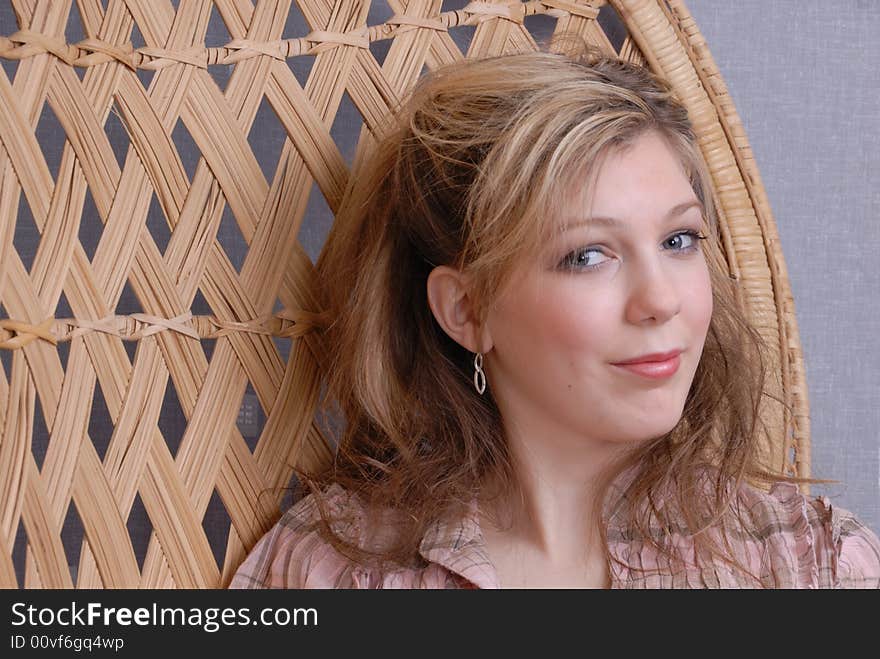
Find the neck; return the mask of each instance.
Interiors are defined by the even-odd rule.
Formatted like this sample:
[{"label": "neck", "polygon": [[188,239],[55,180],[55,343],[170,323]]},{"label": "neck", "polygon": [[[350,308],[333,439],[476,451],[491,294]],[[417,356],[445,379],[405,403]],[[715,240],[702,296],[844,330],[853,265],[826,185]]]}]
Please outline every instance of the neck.
[{"label": "neck", "polygon": [[515,491],[504,493],[490,484],[483,488],[480,499],[481,523],[484,533],[525,548],[549,563],[569,564],[597,556],[600,552],[599,517],[594,508],[598,496],[597,483],[602,475],[596,466],[562,470],[549,468],[533,455],[532,462],[525,465],[521,459],[515,463],[517,480]]}]

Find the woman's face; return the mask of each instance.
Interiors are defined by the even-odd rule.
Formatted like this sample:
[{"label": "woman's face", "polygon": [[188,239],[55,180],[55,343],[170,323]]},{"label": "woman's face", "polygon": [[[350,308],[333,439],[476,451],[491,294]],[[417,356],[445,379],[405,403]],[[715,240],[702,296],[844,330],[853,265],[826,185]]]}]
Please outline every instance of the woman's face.
[{"label": "woman's face", "polygon": [[[529,431],[618,443],[653,439],[671,430],[679,421],[702,351],[712,312],[712,290],[703,244],[695,235],[705,235],[701,209],[677,156],[657,133],[647,131],[624,150],[609,152],[598,171],[591,202],[571,202],[559,223],[566,228],[541,256],[524,265],[489,313],[486,324],[492,345],[485,355],[484,367],[489,385],[505,420]],[[668,378],[650,378],[613,365],[638,356],[681,349],[679,369]]]}]

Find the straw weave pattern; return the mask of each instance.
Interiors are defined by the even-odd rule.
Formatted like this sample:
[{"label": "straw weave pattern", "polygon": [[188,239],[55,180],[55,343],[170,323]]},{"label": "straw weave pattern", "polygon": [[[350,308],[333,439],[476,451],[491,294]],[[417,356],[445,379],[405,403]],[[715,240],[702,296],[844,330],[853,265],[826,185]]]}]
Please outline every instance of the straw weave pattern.
[{"label": "straw weave pattern", "polygon": [[[293,463],[311,467],[331,459],[332,449],[315,420],[324,350],[317,330],[331,320],[316,304],[314,263],[299,240],[312,190],[336,213],[352,167],[331,133],[344,94],[364,119],[355,158],[360,156],[390,108],[425,71],[460,58],[536,49],[531,27],[536,16],[553,22],[553,31],[579,33],[594,45],[667,75],[690,110],[712,178],[721,216],[724,252],[751,318],[775,352],[767,389],[789,408],[767,407],[766,462],[797,476],[809,476],[809,409],[794,307],[777,231],[747,138],[705,41],[681,0],[559,0],[460,3],[450,10],[439,0],[389,0],[384,22],[368,26],[369,0],[150,0],[9,0],[18,25],[0,25],[0,61],[16,67],[0,76],[0,356],[0,588],[211,588],[224,586],[249,549],[277,518]],[[248,140],[263,102],[270,106],[287,136],[268,177]],[[53,174],[36,127],[47,104],[64,132],[55,138],[61,164]],[[254,393],[266,422],[251,443],[236,423],[247,388]],[[235,221],[247,255],[236,267],[217,236],[225,213]],[[186,427],[176,447],[161,429],[170,384]],[[102,395],[113,434],[99,451],[90,428],[96,389]],[[30,266],[20,255],[15,236],[27,221],[40,240]],[[144,508],[151,529],[144,548],[134,540],[128,524],[135,506]],[[73,509],[84,532],[69,566],[65,521]],[[88,211],[103,225],[90,255],[79,231]],[[127,151],[120,162],[106,129],[112,118],[124,127]],[[218,15],[231,38],[221,45],[205,44],[210,17]],[[192,174],[174,128],[183,124],[199,156]],[[302,35],[283,34],[291,11],[300,12],[310,30]],[[206,510],[220,504],[227,520],[221,529],[206,529]],[[312,58],[308,80],[302,85],[292,70],[293,58]],[[68,43],[64,30],[76,12],[86,38]],[[146,222],[152,205],[157,205],[166,224],[162,234]],[[126,289],[138,300],[138,312],[119,312]],[[224,89],[216,82],[214,66],[232,70]],[[452,37],[464,29],[472,33],[465,49]],[[45,430],[45,450],[35,451],[35,435]],[[381,64],[373,50],[384,41],[388,51]],[[219,556],[209,534],[222,534]],[[605,28],[614,23],[625,31],[617,36]],[[71,317],[58,315],[62,299]]]}]

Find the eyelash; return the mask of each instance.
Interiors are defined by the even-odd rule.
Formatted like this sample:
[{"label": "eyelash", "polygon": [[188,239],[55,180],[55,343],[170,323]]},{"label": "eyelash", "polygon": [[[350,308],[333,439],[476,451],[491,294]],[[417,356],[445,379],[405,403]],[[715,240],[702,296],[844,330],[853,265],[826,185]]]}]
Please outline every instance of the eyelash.
[{"label": "eyelash", "polygon": [[[564,257],[560,265],[562,269],[584,271],[594,270],[601,267],[606,263],[605,261],[592,265],[578,265],[576,262],[577,257],[583,254],[600,250],[595,247],[588,247],[586,248],[581,248],[571,252]],[[708,239],[708,237],[695,230],[684,230],[671,235],[665,242],[682,235],[691,237],[694,241],[691,246],[673,251],[683,254],[687,254],[695,252],[699,249],[699,241]]]}]

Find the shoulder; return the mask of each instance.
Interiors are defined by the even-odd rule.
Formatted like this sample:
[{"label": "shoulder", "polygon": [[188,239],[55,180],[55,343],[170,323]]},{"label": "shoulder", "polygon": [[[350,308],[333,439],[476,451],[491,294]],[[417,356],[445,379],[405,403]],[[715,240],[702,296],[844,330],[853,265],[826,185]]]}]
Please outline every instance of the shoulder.
[{"label": "shoulder", "polygon": [[[321,536],[317,529],[320,513],[316,496],[309,493],[285,512],[276,524],[258,541],[234,575],[229,587],[234,589],[243,588],[357,588],[358,568]],[[322,499],[333,521],[330,527],[347,539],[358,543],[362,538],[362,522],[365,511],[358,498],[337,484],[332,484],[323,491]]]},{"label": "shoulder", "polygon": [[796,484],[778,481],[768,492],[749,485],[743,486],[741,500],[750,519],[751,531],[763,548],[762,567],[777,587],[802,588],[880,588],[880,538],[850,511],[831,503],[827,497],[813,497],[802,494]]}]

